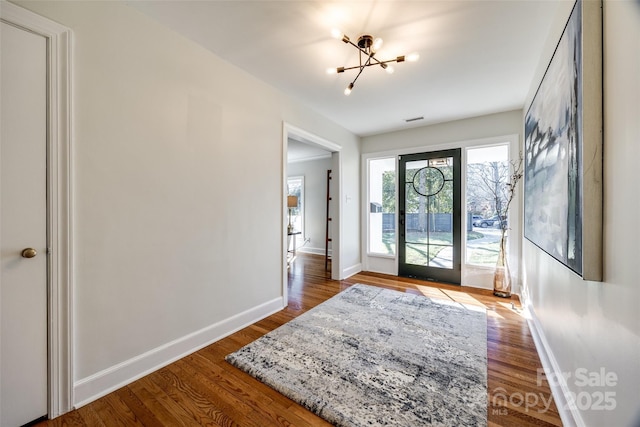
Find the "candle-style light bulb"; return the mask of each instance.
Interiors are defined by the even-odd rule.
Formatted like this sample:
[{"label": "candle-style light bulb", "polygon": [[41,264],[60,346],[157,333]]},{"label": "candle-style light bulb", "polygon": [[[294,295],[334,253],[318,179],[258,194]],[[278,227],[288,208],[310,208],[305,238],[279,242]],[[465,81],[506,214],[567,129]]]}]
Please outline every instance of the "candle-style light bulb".
[{"label": "candle-style light bulb", "polygon": [[419,58],[420,57],[418,53],[416,52],[414,52],[407,55],[406,56],[406,60],[410,62],[416,62]]},{"label": "candle-style light bulb", "polygon": [[372,48],[372,49],[374,52],[378,51],[381,47],[383,43],[383,39],[379,38],[376,38],[373,43]]},{"label": "candle-style light bulb", "polygon": [[331,33],[332,37],[339,40],[343,38],[344,34],[339,29],[335,28],[334,27],[331,31]]}]

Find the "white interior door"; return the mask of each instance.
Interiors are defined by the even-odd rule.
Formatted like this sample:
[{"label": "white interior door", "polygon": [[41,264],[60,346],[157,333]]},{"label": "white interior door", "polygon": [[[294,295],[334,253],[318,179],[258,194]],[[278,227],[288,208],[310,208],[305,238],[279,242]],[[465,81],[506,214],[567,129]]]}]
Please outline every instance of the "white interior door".
[{"label": "white interior door", "polygon": [[47,45],[44,37],[2,22],[1,31],[0,138],[0,258],[0,425],[10,427],[22,425],[47,414],[47,268],[46,211],[47,93]]}]

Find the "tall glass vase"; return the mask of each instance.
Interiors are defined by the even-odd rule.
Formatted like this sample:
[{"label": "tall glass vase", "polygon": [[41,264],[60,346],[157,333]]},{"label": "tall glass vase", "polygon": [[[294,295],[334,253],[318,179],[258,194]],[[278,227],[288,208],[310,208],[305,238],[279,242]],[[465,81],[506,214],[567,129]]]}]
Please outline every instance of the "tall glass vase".
[{"label": "tall glass vase", "polygon": [[498,258],[494,275],[493,288],[493,294],[500,297],[509,298],[511,295],[511,291],[512,285],[510,272],[508,264],[508,259],[506,249],[506,242],[507,240],[504,231],[501,236]]}]

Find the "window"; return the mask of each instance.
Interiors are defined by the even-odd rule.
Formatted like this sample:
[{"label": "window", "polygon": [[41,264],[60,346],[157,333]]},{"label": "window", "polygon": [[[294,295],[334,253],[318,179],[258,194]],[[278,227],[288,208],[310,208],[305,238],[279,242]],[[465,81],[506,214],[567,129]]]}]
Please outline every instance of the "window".
[{"label": "window", "polygon": [[509,149],[507,143],[495,146],[467,149],[467,185],[466,194],[467,216],[467,238],[466,263],[484,266],[495,266],[497,260],[501,235],[500,227],[508,227],[508,219],[503,214],[507,197],[506,192],[510,174]]},{"label": "window", "polygon": [[293,176],[287,178],[287,184],[288,196],[297,196],[298,200],[298,204],[297,207],[288,209],[289,213],[289,222],[292,226],[292,230],[301,232],[301,235],[304,240],[304,176]]},{"label": "window", "polygon": [[396,164],[395,157],[369,160],[368,199],[368,251],[372,254],[395,255],[396,249],[395,215],[396,209]]}]

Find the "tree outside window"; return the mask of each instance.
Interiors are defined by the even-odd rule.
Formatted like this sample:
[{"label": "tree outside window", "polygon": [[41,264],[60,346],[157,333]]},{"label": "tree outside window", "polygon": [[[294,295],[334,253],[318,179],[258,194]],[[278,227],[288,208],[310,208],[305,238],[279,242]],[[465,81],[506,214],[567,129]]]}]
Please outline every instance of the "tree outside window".
[{"label": "tree outside window", "polygon": [[509,185],[511,173],[509,159],[509,148],[507,143],[495,146],[467,149],[466,182],[467,180],[466,196],[468,219],[471,223],[471,228],[467,232],[467,263],[486,266],[495,266],[498,256],[502,231],[508,228],[508,219],[506,213],[507,203],[509,199]]}]

